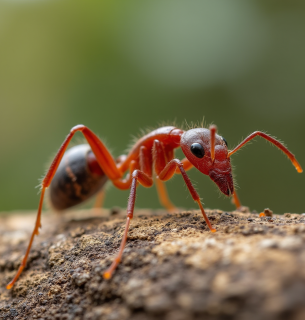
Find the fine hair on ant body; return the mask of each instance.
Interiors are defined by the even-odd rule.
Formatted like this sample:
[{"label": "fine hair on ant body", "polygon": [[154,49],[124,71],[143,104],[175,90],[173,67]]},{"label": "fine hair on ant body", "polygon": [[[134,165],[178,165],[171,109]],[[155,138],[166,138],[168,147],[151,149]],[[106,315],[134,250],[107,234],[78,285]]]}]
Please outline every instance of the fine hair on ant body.
[{"label": "fine hair on ant body", "polygon": [[[209,176],[216,184],[222,193],[228,196],[232,196],[236,208],[242,207],[234,188],[230,158],[239,149],[256,136],[260,136],[273,144],[286,154],[299,173],[303,171],[295,156],[279,141],[265,133],[258,131],[253,132],[232,150],[228,150],[226,139],[217,134],[217,128],[214,124],[208,128],[194,128],[186,131],[172,126],[161,127],[145,135],[134,144],[127,155],[121,156],[115,160],[102,141],[87,127],[83,125],[73,127],[58,151],[45,176],[41,183],[41,193],[35,226],[25,255],[19,268],[13,280],[7,285],[7,289],[11,288],[17,280],[25,266],[33,242],[34,236],[39,234],[39,229],[41,225],[41,214],[45,190],[50,187],[50,202],[57,209],[62,210],[82,202],[100,190],[108,179],[120,190],[130,189],[130,195],[128,200],[126,226],[118,254],[109,268],[104,272],[103,277],[109,279],[120,262],[127,239],[128,231],[133,214],[138,183],[148,188],[153,185],[153,174],[155,179],[160,201],[169,211],[176,209],[169,199],[163,182],[172,178],[174,174],[181,174],[188,189],[193,199],[197,203],[211,233],[216,231],[211,224],[204,210],[198,194],[185,171],[195,167],[202,173]],[[70,149],[66,152],[69,143],[76,132],[82,132],[89,145],[80,145]],[[174,150],[180,147],[185,155],[183,160],[175,159]],[[129,172],[124,178],[124,173]]]}]

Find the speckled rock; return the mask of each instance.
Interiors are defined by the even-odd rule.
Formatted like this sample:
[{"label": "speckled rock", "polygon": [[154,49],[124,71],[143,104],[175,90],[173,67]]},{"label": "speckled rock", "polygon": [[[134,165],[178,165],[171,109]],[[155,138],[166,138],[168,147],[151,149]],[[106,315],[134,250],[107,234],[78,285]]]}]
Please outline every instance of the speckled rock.
[{"label": "speckled rock", "polygon": [[208,216],[218,232],[210,233],[199,211],[188,211],[171,214],[161,211],[141,210],[135,213],[122,261],[112,279],[107,281],[102,278],[103,272],[110,264],[119,247],[124,227],[124,210],[117,210],[115,215],[110,209],[98,213],[91,211],[70,212],[59,217],[51,214],[43,214],[43,226],[40,236],[36,237],[26,268],[13,288],[9,291],[4,288],[16,271],[24,253],[35,218],[33,214],[0,218],[0,319],[17,319],[130,320],[192,320],[203,319],[244,320],[274,320],[278,319],[305,320],[305,215],[289,214],[282,216],[274,214],[260,218],[257,213],[250,213],[244,208],[243,212],[223,212],[219,210],[207,210]]}]

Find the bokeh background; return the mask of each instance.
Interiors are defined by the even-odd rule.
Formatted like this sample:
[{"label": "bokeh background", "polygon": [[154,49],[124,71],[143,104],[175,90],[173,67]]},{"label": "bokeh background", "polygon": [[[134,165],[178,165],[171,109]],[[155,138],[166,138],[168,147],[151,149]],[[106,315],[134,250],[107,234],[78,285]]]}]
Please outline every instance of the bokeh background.
[{"label": "bokeh background", "polygon": [[[284,141],[304,168],[305,164],[304,135],[305,131],[305,2],[293,0],[259,1],[229,0],[123,0],[80,0],[0,0],[0,211],[37,209],[38,179],[42,177],[48,163],[73,125],[82,123],[88,126],[103,138],[116,157],[124,152],[132,137],[138,135],[141,129],[156,126],[161,122],[191,123],[205,119],[206,123],[215,123],[232,148],[254,130],[262,130]],[[259,137],[232,158],[242,203],[260,212],[266,206],[279,213],[290,212],[305,212],[304,188],[305,174],[298,174],[285,155]],[[194,181],[206,207],[230,210],[234,208],[230,201],[219,195],[216,185],[206,176],[193,169],[189,177]],[[177,177],[167,183],[171,199],[179,207],[191,208],[195,206],[181,178]],[[139,188],[136,207],[160,208],[155,188],[149,189]],[[126,206],[128,193],[110,187],[107,194],[105,206]]]}]

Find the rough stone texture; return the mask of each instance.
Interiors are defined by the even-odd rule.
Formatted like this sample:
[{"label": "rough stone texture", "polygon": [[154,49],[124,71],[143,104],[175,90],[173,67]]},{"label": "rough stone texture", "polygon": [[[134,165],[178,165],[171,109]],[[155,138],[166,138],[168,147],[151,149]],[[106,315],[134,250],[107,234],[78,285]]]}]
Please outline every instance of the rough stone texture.
[{"label": "rough stone texture", "polygon": [[0,319],[28,319],[123,320],[127,319],[140,320],[164,319],[169,320],[202,319],[272,320],[276,319],[305,320],[305,216],[294,214],[277,215],[261,218],[256,213],[224,212],[217,210],[206,210],[211,221],[217,229],[216,233],[210,233],[199,211],[188,211],[171,214],[161,211],[137,211],[133,220],[122,262],[110,281],[103,280],[102,273],[110,264],[119,246],[124,226],[124,210],[111,216],[111,210],[100,213],[89,211],[72,212],[61,216],[44,214],[41,236],[36,238],[25,270],[14,287],[9,291],[4,288],[16,271],[23,255],[34,223],[34,215],[0,217]]}]

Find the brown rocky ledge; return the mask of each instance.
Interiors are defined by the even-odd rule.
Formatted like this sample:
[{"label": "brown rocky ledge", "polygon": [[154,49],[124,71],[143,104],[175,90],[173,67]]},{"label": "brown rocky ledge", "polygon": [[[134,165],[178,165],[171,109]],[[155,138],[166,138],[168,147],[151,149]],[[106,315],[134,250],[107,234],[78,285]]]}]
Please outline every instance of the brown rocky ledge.
[{"label": "brown rocky ledge", "polygon": [[135,213],[123,259],[112,279],[107,281],[102,278],[102,273],[111,262],[119,246],[125,222],[124,215],[125,211],[107,210],[97,213],[90,211],[74,211],[61,216],[43,214],[41,234],[35,241],[25,270],[13,288],[8,291],[5,286],[14,275],[24,253],[35,218],[34,214],[9,216],[0,218],[0,319],[63,319],[149,320],[158,319],[175,320],[204,319],[271,320],[276,319],[305,320],[305,215],[289,214],[260,218],[256,213],[226,212],[218,210],[206,210],[211,221],[217,229],[216,233],[210,233],[199,211],[185,211],[169,215],[164,211],[139,210]]}]

